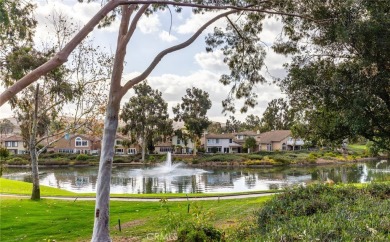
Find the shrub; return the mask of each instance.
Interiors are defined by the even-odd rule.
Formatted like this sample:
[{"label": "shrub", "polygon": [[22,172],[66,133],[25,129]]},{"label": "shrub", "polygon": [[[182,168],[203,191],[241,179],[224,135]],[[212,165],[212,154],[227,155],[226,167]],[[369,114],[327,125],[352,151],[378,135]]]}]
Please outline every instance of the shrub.
[{"label": "shrub", "polygon": [[115,157],[113,161],[113,163],[125,163],[126,162],[124,158],[120,157]]},{"label": "shrub", "polygon": [[211,155],[205,158],[204,160],[207,161],[212,161],[225,162],[242,161],[244,160],[244,157],[242,156],[230,154],[220,154],[216,155]]},{"label": "shrub", "polygon": [[324,156],[329,157],[337,157],[337,155],[335,153],[331,152],[326,152],[324,155]]},{"label": "shrub", "polygon": [[206,242],[211,241],[224,241],[222,232],[218,230],[212,226],[208,225],[198,225],[194,226],[194,224],[190,224],[188,225],[183,227],[179,229],[177,236],[178,236],[176,241],[185,242],[203,241]]},{"label": "shrub", "polygon": [[250,154],[246,156],[247,159],[252,160],[260,160],[264,157],[262,155],[256,154]]},{"label": "shrub", "polygon": [[380,149],[374,142],[370,141],[368,141],[366,145],[367,153],[369,156],[374,157],[379,155]]},{"label": "shrub", "polygon": [[39,163],[45,165],[69,165],[73,163],[73,161],[72,163],[69,159],[65,158],[59,157],[58,158],[50,159],[43,159],[39,160]]},{"label": "shrub", "polygon": [[9,150],[7,148],[1,147],[0,148],[0,158],[5,159],[3,158],[7,158],[10,154]]},{"label": "shrub", "polygon": [[76,160],[79,161],[85,161],[89,159],[89,156],[85,154],[79,154],[76,156]]},{"label": "shrub", "polygon": [[389,238],[390,228],[390,184],[374,184],[360,190],[352,186],[336,187],[332,187],[324,185],[317,185],[306,187],[300,187],[288,190],[284,193],[276,196],[264,204],[257,213],[257,226],[252,241],[259,237],[263,241],[294,241],[298,240],[307,241],[385,241]]},{"label": "shrub", "polygon": [[30,162],[27,160],[20,157],[14,157],[10,159],[9,158],[6,162],[8,163],[6,164],[13,165],[28,165]]},{"label": "shrub", "polygon": [[[199,204],[195,203],[189,203],[187,212],[178,213],[174,213],[167,209],[167,214],[162,218],[166,226],[165,231],[169,233],[172,232],[177,232],[177,241],[185,242],[202,241],[208,242],[215,241],[225,241],[223,233],[211,225],[210,221],[214,215],[209,211],[205,211]],[[166,201],[164,200],[162,205],[165,205]]]}]

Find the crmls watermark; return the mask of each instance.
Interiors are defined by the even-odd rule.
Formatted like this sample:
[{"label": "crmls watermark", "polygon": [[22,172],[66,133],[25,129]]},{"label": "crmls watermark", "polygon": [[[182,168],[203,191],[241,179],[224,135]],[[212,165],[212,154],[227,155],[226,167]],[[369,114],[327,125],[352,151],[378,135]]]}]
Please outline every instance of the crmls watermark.
[{"label": "crmls watermark", "polygon": [[156,241],[160,240],[167,241],[176,241],[178,239],[177,234],[178,233],[170,233],[166,234],[160,233],[148,233],[146,239],[149,241]]}]

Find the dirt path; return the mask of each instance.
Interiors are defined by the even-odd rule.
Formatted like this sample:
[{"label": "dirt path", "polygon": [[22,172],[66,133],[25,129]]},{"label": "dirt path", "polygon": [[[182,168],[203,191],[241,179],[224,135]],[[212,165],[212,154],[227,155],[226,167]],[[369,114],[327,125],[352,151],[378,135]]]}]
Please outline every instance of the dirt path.
[{"label": "dirt path", "polygon": [[[168,198],[165,200],[172,201],[193,201],[216,200],[239,199],[250,198],[261,197],[274,195],[277,193],[263,193],[259,194],[252,194],[236,195],[226,196],[200,197],[178,198]],[[126,201],[133,202],[131,201],[140,202],[158,202],[162,200],[158,198],[134,198],[118,197],[114,197],[109,199],[112,201]],[[93,201],[96,199],[93,197],[49,197],[43,196],[42,199],[70,200],[75,201],[75,200],[88,201]],[[0,198],[3,197],[27,198],[30,198],[30,196],[24,195],[4,194],[0,194]]]}]

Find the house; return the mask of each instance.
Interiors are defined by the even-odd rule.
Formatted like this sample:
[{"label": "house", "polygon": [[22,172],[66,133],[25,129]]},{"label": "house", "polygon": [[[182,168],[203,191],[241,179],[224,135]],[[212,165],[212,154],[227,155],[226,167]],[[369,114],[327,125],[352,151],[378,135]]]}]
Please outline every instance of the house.
[{"label": "house", "polygon": [[275,131],[270,131],[263,133],[262,132],[259,136],[259,150],[264,151],[275,151],[280,150],[278,151],[295,150],[300,150],[304,144],[303,140],[299,138],[296,139],[292,138],[290,130],[273,130]]},{"label": "house", "polygon": [[124,136],[118,135],[116,135],[115,141],[115,145],[114,147],[116,156],[117,155],[133,155],[137,154],[141,152],[141,146],[138,144],[132,144],[128,141],[130,140]]},{"label": "house", "polygon": [[191,139],[185,139],[187,140],[181,139],[176,135],[173,135],[170,140],[171,140],[172,146],[174,146],[174,153],[179,154],[188,154],[192,153],[195,147],[195,145],[192,141]]},{"label": "house", "polygon": [[[247,138],[251,137],[255,138],[256,142],[256,144],[259,144],[260,138],[260,132],[258,131],[242,131],[244,132],[240,132],[234,133],[234,137],[233,141],[241,146],[239,149],[238,147],[237,153],[241,153],[242,151],[242,147],[244,147],[245,141]],[[251,152],[257,152],[258,150],[256,147],[253,151],[252,149]]]},{"label": "house", "polygon": [[155,145],[155,153],[159,154],[163,154],[169,152],[173,153],[174,151],[174,146],[172,144],[172,139],[168,139],[167,141],[163,142],[159,142],[156,144]]},{"label": "house", "polygon": [[100,152],[101,146],[101,141],[100,139],[93,136],[81,134],[78,134],[72,135],[67,134],[59,140],[53,144],[53,148],[51,149],[55,152],[64,153],[72,153],[81,154],[79,153],[88,154],[97,154]]},{"label": "house", "polygon": [[25,148],[27,147],[24,141],[22,136],[18,135],[10,135],[12,136],[5,137],[1,137],[0,142],[1,140],[1,146],[6,148],[10,153],[17,154],[24,154],[28,152],[29,151]]},{"label": "house", "polygon": [[[259,139],[259,132],[251,131],[244,131],[242,132],[222,134],[205,134],[204,145],[206,152],[211,153],[242,153],[245,142],[246,139],[250,137],[254,137],[258,145]],[[251,151],[254,152],[258,150],[256,149]]]},{"label": "house", "polygon": [[241,150],[242,146],[239,144],[233,141],[235,137],[234,134],[229,133],[227,134],[205,134],[204,137],[204,142],[205,151],[208,153],[237,153]]}]

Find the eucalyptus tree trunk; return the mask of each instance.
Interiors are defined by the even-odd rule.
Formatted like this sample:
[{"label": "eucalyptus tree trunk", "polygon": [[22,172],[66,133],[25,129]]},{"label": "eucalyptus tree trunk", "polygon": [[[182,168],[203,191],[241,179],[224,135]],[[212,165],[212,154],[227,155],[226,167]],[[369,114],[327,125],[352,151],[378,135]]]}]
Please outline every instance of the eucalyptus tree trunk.
[{"label": "eucalyptus tree trunk", "polygon": [[40,200],[40,188],[39,179],[38,162],[36,148],[36,137],[37,129],[38,107],[38,100],[39,88],[39,84],[37,84],[35,95],[35,98],[34,111],[31,130],[29,140],[29,149],[31,160],[32,176],[33,186],[31,198],[33,200]]},{"label": "eucalyptus tree trunk", "polygon": [[148,4],[142,6],[134,17],[129,27],[130,16],[135,9],[136,5],[128,7],[122,6],[122,15],[118,39],[118,43],[112,73],[108,104],[107,105],[102,144],[97,185],[96,190],[96,201],[94,215],[94,225],[92,238],[91,242],[102,242],[111,241],[109,233],[109,215],[110,183],[114,153],[115,139],[118,123],[120,101],[130,88],[142,81],[146,78],[165,55],[189,46],[202,32],[208,26],[219,19],[230,14],[238,12],[237,10],[232,10],[219,15],[215,17],[204,25],[190,38],[186,41],[180,44],[161,51],[155,58],[147,69],[140,75],[128,81],[121,87],[121,81],[123,70],[123,65],[126,52],[126,46],[136,27],[137,22],[150,5]]},{"label": "eucalyptus tree trunk", "polygon": [[104,129],[99,168],[96,192],[96,198],[94,222],[92,241],[100,242],[103,241],[111,241],[109,234],[109,212],[110,190],[110,185],[112,168],[112,164],[114,156],[114,149],[116,132],[118,124],[119,105],[120,101],[113,98],[112,97],[107,106],[106,115],[104,125]]},{"label": "eucalyptus tree trunk", "polygon": [[141,161],[144,162],[145,160],[146,146],[146,139],[145,135],[143,135],[142,140],[142,156]]},{"label": "eucalyptus tree trunk", "polygon": [[198,139],[196,136],[193,140],[193,145],[194,147],[193,152],[193,156],[196,156],[197,152],[197,143]]}]

